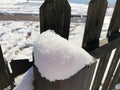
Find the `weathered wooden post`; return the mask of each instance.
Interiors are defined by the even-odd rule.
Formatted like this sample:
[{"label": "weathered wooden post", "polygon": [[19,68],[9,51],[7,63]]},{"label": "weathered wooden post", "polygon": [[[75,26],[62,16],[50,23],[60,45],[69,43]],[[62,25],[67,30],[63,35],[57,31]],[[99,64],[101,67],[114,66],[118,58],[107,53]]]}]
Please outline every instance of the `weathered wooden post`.
[{"label": "weathered wooden post", "polygon": [[[38,69],[34,64],[34,89],[37,90],[99,90],[102,86],[102,90],[109,90],[114,87],[115,83],[117,83],[119,78],[120,78],[119,73],[120,75],[120,64],[117,69],[114,77],[112,77],[116,67],[117,62],[118,63],[120,56],[120,35],[119,31],[120,25],[120,17],[117,18],[120,12],[119,13],[119,8],[120,4],[119,0],[117,2],[113,16],[111,22],[108,32],[107,36],[110,42],[100,47],[99,44],[99,40],[103,24],[103,22],[105,15],[107,7],[107,0],[91,0],[89,4],[89,7],[88,11],[86,24],[84,36],[83,41],[83,46],[81,46],[93,56],[96,58],[100,58],[99,62],[97,64],[97,68],[95,63],[88,67],[88,65],[76,74],[70,78],[65,80],[61,80],[53,82],[51,82],[41,77],[41,75],[38,70]],[[70,7],[67,1],[68,0],[46,0],[45,2],[40,9],[41,33],[49,29],[51,29],[55,30],[55,32],[59,34],[63,37],[67,39],[68,39],[69,34],[70,14]],[[110,59],[111,53],[115,48],[116,50],[116,51],[112,59],[112,63],[109,68],[108,72],[105,78],[104,82],[102,82],[104,75],[105,77],[105,72]]]},{"label": "weathered wooden post", "polygon": [[91,82],[93,74],[94,68],[95,68],[95,64],[91,65],[91,67],[87,67],[87,66],[81,70],[76,74],[70,78],[65,80],[61,80],[53,82],[49,82],[51,81],[44,79],[46,78],[41,77],[41,75],[38,70],[36,66],[34,66],[34,90],[89,90],[89,89]]},{"label": "weathered wooden post", "polygon": [[[82,47],[87,51],[91,53],[94,57],[99,58],[101,58],[98,68],[98,70],[96,74],[95,80],[93,82],[93,86],[92,84],[91,90],[98,90],[101,83],[102,78],[104,74],[105,68],[106,70],[106,65],[108,62],[110,55],[110,51],[108,54],[104,49],[100,52],[99,53],[99,57],[96,57],[96,52],[97,54],[96,50],[94,54],[93,52],[94,50],[98,48],[99,48],[99,40],[102,28],[105,15],[107,7],[107,0],[91,0],[89,4],[89,6],[88,10],[86,23],[84,36],[83,39],[83,43]],[[101,55],[101,52],[105,54],[103,55]],[[105,61],[103,64],[104,59]]]},{"label": "weathered wooden post", "polygon": [[109,39],[110,42],[112,39],[118,38],[116,37],[120,36],[119,32],[120,26],[120,15],[119,17],[120,13],[120,0],[117,0],[116,3],[115,7],[112,18],[110,24],[108,31],[107,36]]},{"label": "weathered wooden post", "polygon": [[[68,39],[69,33],[69,29],[70,21],[71,11],[70,6],[67,1],[68,0],[46,0],[42,6],[41,5],[40,12],[40,21],[41,29],[41,33],[49,29],[51,29],[55,30],[55,32],[59,34],[63,37],[67,39]],[[70,78],[65,80],[61,80],[53,82],[49,82],[51,81],[44,79],[46,78],[41,77],[41,75],[36,66],[34,64],[34,90],[87,90],[89,89],[93,74],[94,69],[96,64],[92,64],[94,65],[90,65],[92,66],[90,67],[87,66],[80,71],[76,74]]]},{"label": "weathered wooden post", "polygon": [[68,39],[69,33],[70,20],[71,14],[71,9],[69,4],[67,0],[45,0],[45,1],[41,7],[40,10],[40,24],[41,28],[39,29],[41,29],[41,33],[49,29],[51,29],[55,30],[55,32],[59,34],[63,37],[67,39]]},{"label": "weathered wooden post", "polygon": [[0,90],[4,90],[3,89],[8,87],[9,86],[11,82],[10,83],[10,79],[7,69],[3,56],[1,46],[0,47]]},{"label": "weathered wooden post", "polygon": [[91,0],[89,4],[89,6],[88,10],[86,23],[84,36],[83,41],[83,46],[82,46],[87,52],[88,50],[88,52],[93,50],[99,47],[99,39],[102,28],[103,22],[107,7],[107,0]]}]

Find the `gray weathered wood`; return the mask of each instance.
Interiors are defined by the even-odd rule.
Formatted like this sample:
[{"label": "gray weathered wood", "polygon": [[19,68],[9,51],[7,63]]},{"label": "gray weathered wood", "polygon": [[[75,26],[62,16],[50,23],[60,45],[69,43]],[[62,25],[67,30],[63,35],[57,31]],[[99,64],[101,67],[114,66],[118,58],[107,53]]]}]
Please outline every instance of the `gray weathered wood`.
[{"label": "gray weathered wood", "polygon": [[115,53],[114,57],[112,61],[112,63],[108,72],[107,76],[103,85],[103,86],[102,90],[107,90],[108,87],[112,78],[114,71],[118,62],[120,58],[120,46]]},{"label": "gray weathered wood", "polygon": [[112,80],[111,81],[111,82],[107,90],[113,90],[115,86],[116,83],[117,85],[117,79],[119,78],[120,74],[120,63],[115,74]]},{"label": "gray weathered wood", "polygon": [[4,90],[3,89],[10,85],[10,80],[7,69],[3,56],[1,46],[0,47],[0,90]]},{"label": "gray weathered wood", "polygon": [[101,84],[102,79],[106,69],[110,55],[111,55],[111,52],[106,51],[108,50],[103,50],[100,52],[104,53],[100,56],[100,61],[98,67],[98,68],[94,82],[92,88],[92,90],[99,90],[99,88]]},{"label": "gray weathered wood", "polygon": [[107,36],[109,37],[114,33],[118,33],[119,32],[120,24],[120,0],[117,0],[116,4],[112,18],[110,24]]},{"label": "gray weathered wood", "polygon": [[70,21],[71,13],[71,9],[69,3],[68,4],[67,0],[45,0],[44,4],[41,6],[40,11],[40,19],[41,33],[49,29],[51,29],[55,30],[56,33],[61,35],[63,37],[68,39],[69,33]]},{"label": "gray weathered wood", "polygon": [[83,88],[78,90],[89,90],[91,83],[91,82],[93,78],[94,71],[96,66],[96,62],[86,68],[86,73],[85,71],[84,79],[82,87]]},{"label": "gray weathered wood", "polygon": [[97,58],[100,58],[100,62],[98,68],[95,78],[92,88],[92,90],[98,90],[101,84],[101,81],[103,77],[107,64],[112,50],[118,47],[119,47],[120,43],[120,38],[117,39],[110,42],[108,43],[110,44],[107,44],[91,52],[91,56],[92,55]]},{"label": "gray weathered wood", "polygon": [[[71,85],[67,87],[66,86],[63,87],[64,88],[66,87],[68,89],[66,90],[82,90],[82,82],[83,82],[86,69],[86,67],[81,70],[76,74],[69,79],[72,79],[71,84]],[[68,83],[67,81],[66,83]],[[61,86],[62,88],[62,84]],[[62,89],[64,90],[66,89],[64,89]],[[63,82],[63,84],[64,84],[64,83]]]},{"label": "gray weathered wood", "polygon": [[85,68],[80,71],[80,72],[75,75],[74,74],[74,79],[72,83],[71,88],[70,90],[82,90],[83,86],[83,82],[85,77],[86,68],[88,67],[85,67]]},{"label": "gray weathered wood", "polygon": [[88,12],[87,15],[87,19],[86,23],[84,36],[83,41],[83,46],[82,46],[85,50],[90,51],[98,47],[99,45],[99,39],[103,23],[104,17],[106,12],[107,6],[107,0],[91,0],[89,4]]}]

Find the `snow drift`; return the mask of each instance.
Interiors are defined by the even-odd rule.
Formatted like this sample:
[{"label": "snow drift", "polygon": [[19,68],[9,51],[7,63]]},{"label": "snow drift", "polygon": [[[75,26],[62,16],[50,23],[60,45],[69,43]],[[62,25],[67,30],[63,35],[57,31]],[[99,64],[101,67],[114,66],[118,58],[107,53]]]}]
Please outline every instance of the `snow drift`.
[{"label": "snow drift", "polygon": [[75,74],[80,70],[86,65],[93,63],[94,60],[92,56],[89,55],[86,51],[69,41],[68,41],[60,36],[49,30],[41,34],[35,42],[34,45],[34,52],[35,64],[40,72],[42,77],[44,77],[49,80],[52,81],[58,80],[62,80],[67,79]]}]

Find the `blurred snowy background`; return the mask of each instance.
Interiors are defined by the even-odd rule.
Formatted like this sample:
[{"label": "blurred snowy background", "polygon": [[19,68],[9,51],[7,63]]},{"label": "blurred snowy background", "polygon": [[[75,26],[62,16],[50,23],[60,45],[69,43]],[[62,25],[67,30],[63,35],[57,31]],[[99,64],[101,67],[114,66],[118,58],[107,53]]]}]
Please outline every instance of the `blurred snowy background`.
[{"label": "blurred snowy background", "polygon": [[[22,58],[27,58],[31,59],[31,56],[33,43],[36,38],[39,34],[40,33],[40,29],[39,22],[32,21],[0,21],[0,43],[2,46],[3,51],[4,55],[7,60]],[[0,6],[0,13],[8,14],[6,13],[12,14],[16,13],[29,14],[35,14],[39,15],[39,7],[42,5],[43,1],[41,0],[29,0],[29,2],[28,2],[25,0],[0,0],[1,1]],[[75,22],[71,21],[70,32],[70,34],[69,39],[76,43],[81,47],[83,34],[84,32],[85,22],[86,18],[82,17],[78,22]],[[72,8],[72,15],[85,15],[86,17],[87,13],[88,5],[86,4],[82,4],[70,3],[70,4]],[[101,38],[103,38],[106,36],[106,32],[108,28],[112,13],[113,13],[113,8],[108,8],[106,14],[105,21],[104,19],[103,31],[101,35]],[[29,52],[25,52],[29,50]],[[1,20],[1,17],[0,19]]]}]

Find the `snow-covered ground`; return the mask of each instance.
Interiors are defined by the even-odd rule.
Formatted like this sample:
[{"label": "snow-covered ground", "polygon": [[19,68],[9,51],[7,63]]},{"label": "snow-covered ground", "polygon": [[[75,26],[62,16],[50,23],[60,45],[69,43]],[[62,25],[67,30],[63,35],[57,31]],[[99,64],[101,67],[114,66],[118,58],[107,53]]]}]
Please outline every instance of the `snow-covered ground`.
[{"label": "snow-covered ground", "polygon": [[[40,31],[39,22],[25,21],[0,21],[0,44],[2,45],[2,49],[4,54],[4,56],[7,60],[25,58],[31,59],[32,50],[33,44],[36,39],[40,33]],[[81,42],[80,43],[79,41],[80,46],[81,46],[82,39],[81,41],[81,34],[82,36],[83,34],[83,25],[85,24],[71,23],[71,31],[70,36],[71,40],[73,40],[79,37],[80,40]],[[79,31],[76,29],[75,31],[75,28],[78,28],[77,26],[80,25],[82,26],[79,26],[80,29],[81,27],[81,32],[79,29]],[[30,51],[28,52],[26,54],[26,51]],[[77,44],[77,41],[73,41],[76,42]]]},{"label": "snow-covered ground", "polygon": [[[43,0],[29,0],[29,2],[26,1],[28,0],[16,0],[14,1],[10,0],[6,1],[8,0],[2,0],[0,3],[0,13],[19,13],[34,14],[39,14],[39,9],[43,2]],[[70,14],[75,15],[87,15],[87,13],[88,5],[82,4],[78,4],[70,3],[70,4],[72,8],[72,13]],[[106,11],[106,15],[111,15],[113,11],[113,8],[108,8],[107,13]]]},{"label": "snow-covered ground", "polygon": [[[33,46],[34,42],[39,35],[40,33],[40,29],[39,22],[27,21],[0,21],[0,44],[2,47],[3,53],[6,60],[10,61],[13,59],[21,59],[26,58],[30,60],[32,60],[32,58]],[[20,13],[35,14],[39,14],[39,7],[42,5],[43,1],[41,0],[40,1],[38,0],[33,1],[31,0],[28,2],[25,0],[14,0],[14,3],[13,0],[0,0],[0,13]],[[77,23],[72,23],[71,21],[70,29],[70,33],[69,40],[73,42],[80,47],[82,46],[82,40],[85,26],[85,22]],[[17,88],[13,89],[16,90],[32,90],[33,87],[31,86],[31,85],[33,78],[33,74],[32,69],[33,71],[32,67],[26,74],[21,77],[17,77],[16,80],[15,78],[16,84],[20,84]],[[86,15],[87,13],[87,11],[88,5],[82,4],[78,4],[70,3],[70,4],[72,8],[72,14],[75,15]],[[113,8],[108,8],[104,22],[103,31],[101,34],[101,39],[105,37],[106,35],[109,24],[113,10]],[[25,88],[25,81],[26,83],[29,84]],[[24,81],[24,83],[21,83],[21,80]],[[27,88],[28,86],[30,86],[32,87]],[[26,81],[27,81],[30,83],[28,83]]]},{"label": "snow-covered ground", "polygon": [[[12,59],[18,59],[27,58],[31,60],[32,49],[34,42],[40,33],[40,29],[39,22],[27,21],[0,21],[0,43],[2,46],[2,48],[4,55],[7,60]],[[73,41],[76,44],[80,47],[82,46],[82,41],[85,25],[85,23],[71,23],[70,28],[70,33],[69,40]],[[107,27],[108,29],[110,18],[112,17],[108,16],[105,19],[103,28],[103,32],[101,34],[101,39],[105,37],[107,32]],[[28,52],[26,54],[26,51],[30,51]]]}]

